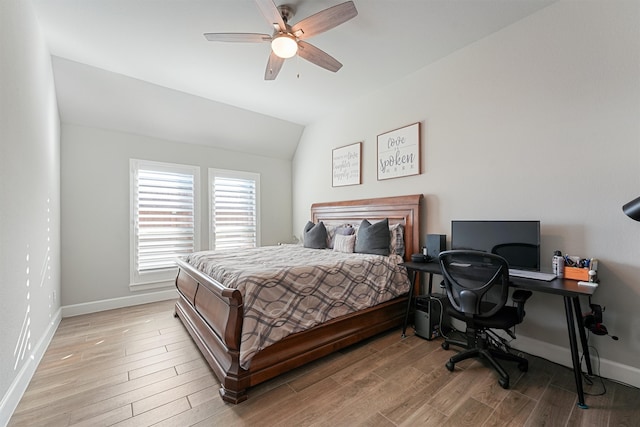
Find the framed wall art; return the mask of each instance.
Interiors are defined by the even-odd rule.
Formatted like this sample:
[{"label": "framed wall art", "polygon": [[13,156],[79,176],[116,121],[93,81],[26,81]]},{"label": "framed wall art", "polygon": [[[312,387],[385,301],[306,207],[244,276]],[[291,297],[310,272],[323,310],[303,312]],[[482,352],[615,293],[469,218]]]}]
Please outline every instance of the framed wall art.
[{"label": "framed wall art", "polygon": [[358,142],[353,144],[334,149],[332,152],[332,186],[335,187],[361,184],[361,147],[362,143]]},{"label": "framed wall art", "polygon": [[377,140],[377,179],[382,180],[420,174],[420,123],[415,123],[410,125],[378,135]]}]

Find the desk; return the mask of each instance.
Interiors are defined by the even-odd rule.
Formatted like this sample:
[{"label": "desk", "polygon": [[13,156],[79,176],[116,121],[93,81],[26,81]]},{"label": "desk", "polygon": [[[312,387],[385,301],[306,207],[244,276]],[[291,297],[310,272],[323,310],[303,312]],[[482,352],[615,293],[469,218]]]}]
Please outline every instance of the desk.
[{"label": "desk", "polygon": [[[578,399],[578,406],[583,409],[589,408],[584,401],[584,395],[575,324],[577,323],[581,344],[589,375],[593,375],[579,299],[580,296],[592,296],[597,287],[578,285],[578,281],[567,279],[555,279],[551,281],[543,281],[510,276],[510,282],[513,287],[532,291],[558,295],[563,297],[574,374]],[[416,275],[421,272],[429,274],[428,295],[432,290],[433,274],[441,274],[440,265],[436,262],[421,263],[408,262],[401,264],[406,267],[412,285],[403,327],[403,338],[405,334],[415,286]]]}]

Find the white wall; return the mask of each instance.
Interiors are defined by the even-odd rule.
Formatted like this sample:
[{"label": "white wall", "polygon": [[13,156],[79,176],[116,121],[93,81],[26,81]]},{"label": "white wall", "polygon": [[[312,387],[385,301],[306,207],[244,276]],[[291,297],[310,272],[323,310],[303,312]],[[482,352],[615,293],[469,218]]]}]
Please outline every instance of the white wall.
[{"label": "white wall", "polygon": [[20,0],[1,0],[0,5],[0,359],[0,425],[5,425],[27,386],[60,320],[60,242],[59,119],[55,96],[50,57],[30,3]]},{"label": "white wall", "polygon": [[[549,269],[553,251],[557,248],[568,254],[599,258],[602,283],[592,302],[606,306],[605,325],[621,340],[592,336],[590,342],[603,358],[602,375],[640,385],[640,224],[625,217],[620,207],[640,193],[640,4],[636,1],[562,1],[459,51],[389,87],[384,88],[324,120],[306,128],[293,161],[294,232],[299,236],[313,202],[420,193],[426,196],[426,213],[422,219],[422,233],[450,234],[451,219],[539,219],[542,223],[542,265]],[[562,298],[537,293],[529,302],[526,322],[518,328],[520,347],[559,362],[570,364]],[[376,167],[376,135],[418,121],[422,123],[422,175],[377,182]],[[331,149],[363,140],[363,185],[331,188]]]},{"label": "white wall", "polygon": [[[208,248],[208,223],[207,174],[210,167],[260,173],[261,184],[261,245],[267,245],[292,240],[291,229],[291,161],[229,151],[193,144],[186,144],[131,134],[69,124],[62,124],[61,172],[62,246],[62,302],[65,315],[133,304],[155,299],[153,293],[131,292],[129,288],[129,221],[130,217],[129,196],[129,162],[131,158],[199,166],[201,174],[201,249]],[[161,299],[166,292],[158,295]]]}]

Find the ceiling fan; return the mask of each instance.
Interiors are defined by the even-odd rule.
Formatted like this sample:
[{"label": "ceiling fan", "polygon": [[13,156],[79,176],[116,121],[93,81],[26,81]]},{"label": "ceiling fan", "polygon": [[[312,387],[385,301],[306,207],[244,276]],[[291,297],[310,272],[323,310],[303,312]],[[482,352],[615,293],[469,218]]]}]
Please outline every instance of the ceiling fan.
[{"label": "ceiling fan", "polygon": [[333,72],[337,72],[342,66],[340,62],[325,52],[303,40],[329,30],[353,18],[358,14],[353,1],[348,1],[326,9],[306,18],[291,26],[288,21],[293,17],[294,11],[292,7],[288,5],[276,6],[273,0],[254,0],[269,24],[275,29],[273,35],[252,33],[204,33],[205,38],[210,41],[231,42],[270,42],[272,48],[265,72],[264,80],[274,80],[280,71],[285,59],[298,55],[314,64]]}]

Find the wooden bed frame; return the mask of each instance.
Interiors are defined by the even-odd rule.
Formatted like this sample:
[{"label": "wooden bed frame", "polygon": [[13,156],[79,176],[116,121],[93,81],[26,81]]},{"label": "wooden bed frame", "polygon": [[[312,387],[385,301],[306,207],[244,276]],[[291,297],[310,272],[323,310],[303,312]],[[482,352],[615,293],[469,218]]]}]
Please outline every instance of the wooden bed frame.
[{"label": "wooden bed frame", "polygon": [[[238,290],[226,287],[184,262],[179,260],[179,270],[176,280],[179,296],[175,309],[175,315],[180,318],[221,383],[220,393],[224,401],[236,404],[247,399],[247,389],[302,365],[401,324],[404,317],[407,299],[406,295],[364,310],[337,318],[308,330],[293,334],[257,353],[252,359],[250,368],[246,370],[239,366],[239,354],[243,316],[243,298]],[[358,224],[362,219],[377,220],[389,218],[389,224],[402,223],[405,228],[405,259],[409,260],[412,253],[420,252],[419,239],[420,204],[422,195],[396,197],[314,204],[311,209],[311,218],[313,222],[323,221],[326,225],[347,223]]]}]

